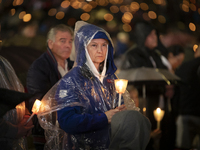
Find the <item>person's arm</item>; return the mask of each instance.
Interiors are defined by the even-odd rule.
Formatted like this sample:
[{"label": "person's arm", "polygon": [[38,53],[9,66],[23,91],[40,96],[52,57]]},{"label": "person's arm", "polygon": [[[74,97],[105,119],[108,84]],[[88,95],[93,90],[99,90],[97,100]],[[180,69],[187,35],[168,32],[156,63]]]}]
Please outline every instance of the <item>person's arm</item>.
[{"label": "person's arm", "polygon": [[96,113],[92,114],[84,113],[86,114],[81,114],[82,110],[81,112],[82,107],[78,106],[74,106],[76,107],[67,107],[57,112],[58,117],[58,121],[60,125],[60,126],[65,132],[73,134],[77,133],[81,133],[85,132],[94,131],[102,128],[108,125],[108,121],[107,117],[105,113]]},{"label": "person's arm", "polygon": [[20,123],[16,125],[12,124],[9,122],[3,119],[0,119],[0,137],[3,138],[19,138],[25,136],[27,136],[31,134],[31,129],[35,126],[31,123],[26,124],[27,118],[24,118]]}]

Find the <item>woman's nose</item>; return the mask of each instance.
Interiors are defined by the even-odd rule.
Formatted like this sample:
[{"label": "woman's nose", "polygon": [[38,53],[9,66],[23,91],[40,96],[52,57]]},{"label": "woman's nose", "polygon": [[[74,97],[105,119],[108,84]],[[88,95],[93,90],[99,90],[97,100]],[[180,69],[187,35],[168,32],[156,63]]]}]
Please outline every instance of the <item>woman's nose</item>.
[{"label": "woman's nose", "polygon": [[97,52],[102,52],[103,51],[101,46],[98,46]]}]

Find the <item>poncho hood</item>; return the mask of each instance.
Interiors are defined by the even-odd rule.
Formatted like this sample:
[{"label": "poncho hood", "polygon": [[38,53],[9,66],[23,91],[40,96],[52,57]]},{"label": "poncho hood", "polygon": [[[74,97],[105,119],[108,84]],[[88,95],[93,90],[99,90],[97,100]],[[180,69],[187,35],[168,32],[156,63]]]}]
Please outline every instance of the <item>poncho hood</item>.
[{"label": "poncho hood", "polygon": [[107,63],[107,70],[106,74],[113,74],[117,69],[114,63],[113,52],[113,43],[111,39],[111,38],[108,33],[104,30],[103,29],[91,24],[89,24],[83,21],[78,21],[75,25],[75,33],[74,31],[75,39],[74,37],[75,49],[76,57],[74,66],[82,66],[86,63],[86,59],[85,48],[89,42],[93,39],[98,32],[103,32],[108,37],[106,38],[109,42],[108,50]]}]

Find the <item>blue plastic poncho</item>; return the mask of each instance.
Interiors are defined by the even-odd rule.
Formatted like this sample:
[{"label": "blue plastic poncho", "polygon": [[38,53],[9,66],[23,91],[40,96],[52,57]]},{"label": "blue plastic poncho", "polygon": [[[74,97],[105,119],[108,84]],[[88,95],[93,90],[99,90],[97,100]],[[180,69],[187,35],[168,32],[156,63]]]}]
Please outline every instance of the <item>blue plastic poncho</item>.
[{"label": "blue plastic poncho", "polygon": [[[110,128],[105,112],[117,106],[118,95],[115,90],[114,81],[117,77],[115,75],[116,68],[113,59],[113,45],[109,34],[104,30],[94,25],[92,25],[82,21],[77,21],[75,28],[75,41],[76,60],[73,69],[68,72],[43,98],[38,117],[40,124],[45,130],[47,143],[45,147],[47,149],[93,149],[104,150],[108,148],[109,142],[109,128]],[[87,53],[87,46],[93,38],[100,38],[107,39],[109,43],[106,60],[104,62],[103,70],[101,74],[97,72],[94,69],[90,59]]]}]

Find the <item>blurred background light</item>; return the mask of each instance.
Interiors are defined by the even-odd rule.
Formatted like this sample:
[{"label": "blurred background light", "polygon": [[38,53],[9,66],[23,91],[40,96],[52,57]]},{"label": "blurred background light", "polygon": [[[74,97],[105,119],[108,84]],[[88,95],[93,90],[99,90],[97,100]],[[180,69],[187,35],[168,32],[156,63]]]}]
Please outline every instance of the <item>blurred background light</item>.
[{"label": "blurred background light", "polygon": [[145,11],[149,9],[149,6],[145,3],[141,3],[140,6],[141,9]]},{"label": "blurred background light", "polygon": [[122,27],[125,32],[129,32],[133,29],[132,28],[129,24],[124,24],[123,27]]},{"label": "blurred background light", "polygon": [[57,11],[55,8],[51,8],[48,12],[49,17],[50,16],[52,16],[56,15]]},{"label": "blurred background light", "polygon": [[30,21],[32,17],[31,14],[25,14],[23,17],[23,21],[25,22],[29,22]]},{"label": "blurred background light", "polygon": [[61,4],[62,9],[63,8],[66,8],[70,6],[70,2],[68,1],[63,1]]},{"label": "blurred background light", "polygon": [[23,11],[19,13],[19,19],[23,19],[23,18],[26,13],[27,12]]},{"label": "blurred background light", "polygon": [[115,13],[119,12],[119,8],[116,6],[114,5],[110,7],[110,11],[113,13]]},{"label": "blurred background light", "polygon": [[60,20],[64,18],[65,14],[65,13],[61,11],[56,14],[56,19]]},{"label": "blurred background light", "polygon": [[194,43],[193,50],[195,53],[196,51],[198,47],[198,46],[199,45],[195,44]]},{"label": "blurred background light", "polygon": [[108,13],[104,15],[104,19],[107,21],[112,21],[113,19],[113,15],[109,13]]},{"label": "blurred background light", "polygon": [[81,20],[86,21],[90,19],[90,15],[88,13],[84,13],[80,16]]},{"label": "blurred background light", "polygon": [[191,31],[195,31],[196,29],[196,27],[194,23],[189,23],[189,27]]}]

